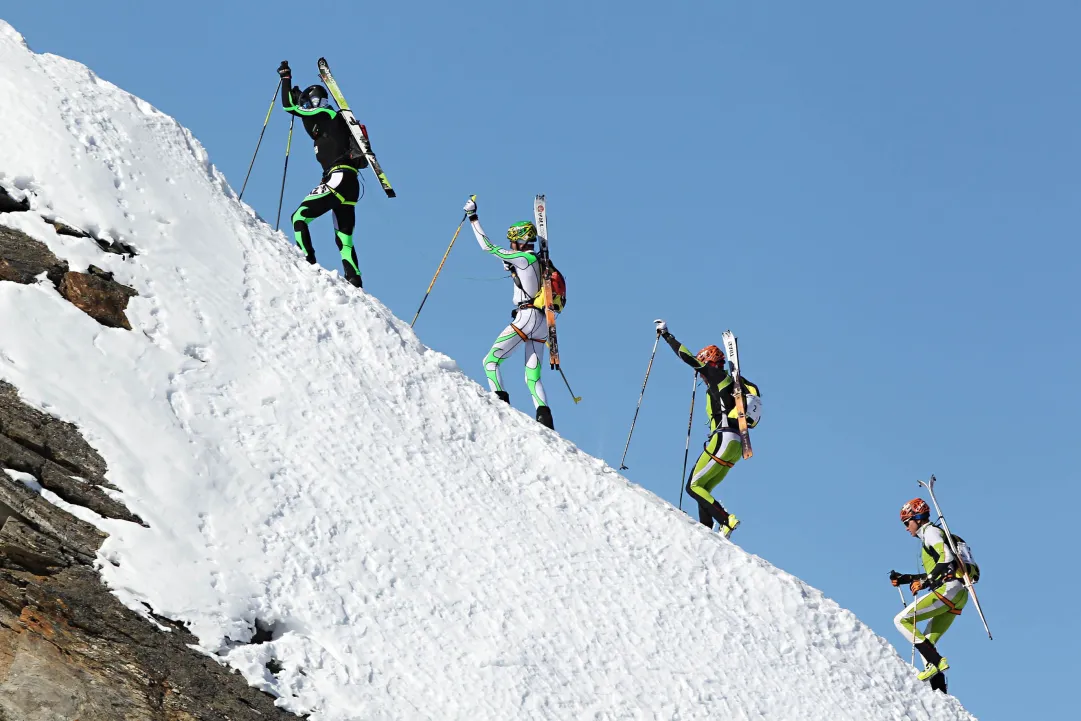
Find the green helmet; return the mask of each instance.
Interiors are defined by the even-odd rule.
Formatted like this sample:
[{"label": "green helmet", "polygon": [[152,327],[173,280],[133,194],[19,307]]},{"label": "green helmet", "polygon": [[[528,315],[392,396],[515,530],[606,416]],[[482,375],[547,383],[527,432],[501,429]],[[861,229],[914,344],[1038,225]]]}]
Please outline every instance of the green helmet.
[{"label": "green helmet", "polygon": [[509,227],[507,233],[507,237],[510,241],[518,243],[526,244],[534,242],[537,236],[537,230],[533,223],[529,221],[521,221]]}]

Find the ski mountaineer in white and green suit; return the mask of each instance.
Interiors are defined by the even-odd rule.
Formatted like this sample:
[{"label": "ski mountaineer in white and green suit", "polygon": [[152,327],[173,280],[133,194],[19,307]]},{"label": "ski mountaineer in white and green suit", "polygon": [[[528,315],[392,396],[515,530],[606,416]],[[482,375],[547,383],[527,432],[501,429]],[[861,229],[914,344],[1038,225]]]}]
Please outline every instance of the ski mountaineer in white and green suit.
[{"label": "ski mountaineer in white and green suit", "polygon": [[491,389],[501,399],[509,403],[509,394],[504,388],[501,372],[501,365],[519,345],[524,345],[526,383],[536,409],[536,419],[548,428],[555,428],[541,379],[541,365],[544,360],[548,327],[542,299],[537,306],[543,284],[541,265],[533,248],[537,235],[536,228],[532,222],[524,221],[511,225],[506,236],[512,242],[509,250],[494,245],[485,234],[478,217],[476,202],[471,199],[465,204],[464,209],[481,249],[499,258],[512,275],[514,282],[512,321],[498,336],[484,359],[484,370]]},{"label": "ski mountaineer in white and green suit", "polygon": [[[932,688],[946,693],[947,687],[944,671],[949,668],[948,660],[940,654],[935,645],[961,613],[968,600],[968,592],[964,585],[960,564],[951,549],[943,530],[930,522],[930,508],[922,498],[915,498],[903,505],[900,516],[907,531],[921,540],[921,564],[925,570],[925,574],[902,574],[895,571],[890,572],[891,583],[895,586],[907,583],[914,596],[921,590],[931,590],[928,594],[917,598],[894,618],[895,626],[920,652],[926,663],[924,670],[918,674],[918,679],[929,681]],[[978,566],[969,563],[970,577],[975,581],[979,576]],[[916,625],[925,621],[929,622],[922,633]]]}]

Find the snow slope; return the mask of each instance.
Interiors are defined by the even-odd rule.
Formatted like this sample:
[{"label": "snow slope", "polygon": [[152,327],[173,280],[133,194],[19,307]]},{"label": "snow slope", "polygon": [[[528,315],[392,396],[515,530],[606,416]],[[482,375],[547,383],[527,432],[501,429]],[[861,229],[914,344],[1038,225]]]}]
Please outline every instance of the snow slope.
[{"label": "snow slope", "polygon": [[[111,534],[101,551],[101,573],[122,601],[188,623],[204,647],[279,698],[280,705],[320,721],[359,719],[663,718],[794,719],[971,719],[956,700],[929,692],[886,642],[821,593],[726,541],[485,392],[369,295],[304,262],[296,250],[243,205],[193,137],[175,121],[69,60],[29,52],[18,33],[0,20],[0,97],[22,99],[0,105],[0,185],[29,192],[36,211],[133,244],[141,254],[132,261],[102,253],[92,241],[59,236],[34,213],[2,215],[0,222],[26,231],[80,270],[92,261],[140,292],[129,306],[134,332],[104,328],[63,300],[50,285],[0,284],[0,377],[18,386],[28,402],[77,424],[109,463],[109,478],[150,528],[83,514]],[[274,625],[274,641],[250,646],[255,619]],[[283,668],[274,676],[265,667],[272,658]]]}]

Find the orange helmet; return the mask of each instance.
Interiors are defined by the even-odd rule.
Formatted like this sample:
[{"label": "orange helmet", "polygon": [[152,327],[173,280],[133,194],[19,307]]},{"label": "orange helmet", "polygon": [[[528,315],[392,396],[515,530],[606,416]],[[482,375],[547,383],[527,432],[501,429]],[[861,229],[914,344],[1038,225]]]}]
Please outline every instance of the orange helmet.
[{"label": "orange helmet", "polygon": [[725,362],[725,355],[717,345],[709,345],[698,352],[696,357],[701,363],[706,364],[719,365]]},{"label": "orange helmet", "polygon": [[930,511],[928,504],[921,498],[914,498],[903,505],[900,513],[901,523],[907,524],[911,519],[924,520],[929,519]]}]

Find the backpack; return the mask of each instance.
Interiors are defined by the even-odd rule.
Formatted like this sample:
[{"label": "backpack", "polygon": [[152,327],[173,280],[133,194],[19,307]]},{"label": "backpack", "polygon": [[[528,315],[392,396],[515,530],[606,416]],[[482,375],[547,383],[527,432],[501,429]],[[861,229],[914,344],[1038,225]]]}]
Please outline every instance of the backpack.
[{"label": "backpack", "polygon": [[[980,570],[978,565],[975,561],[971,547],[960,537],[951,533],[950,536],[956,549],[959,562],[962,563],[967,571],[972,583],[978,582],[980,575]],[[958,567],[958,574],[962,579],[961,569]]]},{"label": "backpack", "polygon": [[[551,282],[553,297],[552,305],[556,313],[561,313],[565,306],[567,289],[565,278],[549,259],[548,264]],[[543,284],[534,298],[534,307],[543,310],[545,309],[544,300],[544,289]]]}]

